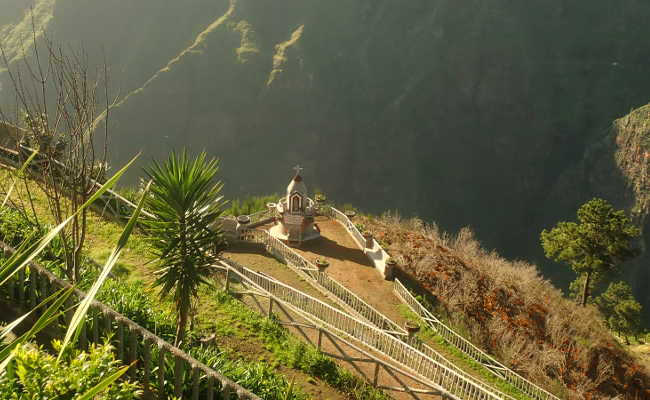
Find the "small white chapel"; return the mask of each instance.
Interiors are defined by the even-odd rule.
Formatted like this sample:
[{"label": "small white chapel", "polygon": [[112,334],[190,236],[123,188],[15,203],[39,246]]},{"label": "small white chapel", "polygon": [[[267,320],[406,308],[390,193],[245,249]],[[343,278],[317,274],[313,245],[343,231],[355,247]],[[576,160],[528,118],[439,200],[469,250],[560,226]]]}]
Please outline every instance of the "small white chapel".
[{"label": "small white chapel", "polygon": [[300,173],[302,168],[295,166],[296,173],[290,182],[286,190],[286,196],[282,198],[276,203],[270,203],[268,206],[275,212],[276,218],[276,223],[269,231],[272,236],[276,238],[284,241],[293,246],[300,246],[303,242],[315,239],[320,237],[320,233],[318,229],[314,224],[314,218],[316,214],[316,204],[308,195],[307,188]]}]

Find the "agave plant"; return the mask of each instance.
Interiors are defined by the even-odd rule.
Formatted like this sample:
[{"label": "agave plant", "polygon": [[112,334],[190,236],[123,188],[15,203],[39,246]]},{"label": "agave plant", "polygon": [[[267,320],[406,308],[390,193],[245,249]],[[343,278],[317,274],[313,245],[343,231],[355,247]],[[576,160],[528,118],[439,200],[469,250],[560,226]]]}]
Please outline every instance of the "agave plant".
[{"label": "agave plant", "polygon": [[209,284],[207,278],[216,259],[216,254],[224,248],[226,243],[219,224],[215,224],[223,209],[222,184],[214,180],[219,168],[219,162],[215,159],[207,159],[205,152],[191,160],[184,150],[181,154],[173,152],[163,164],[155,162],[144,171],[152,181],[151,195],[147,197],[147,209],[154,216],[145,222],[154,257],[158,260],[159,269],[155,271],[157,277],[154,284],[161,289],[162,294],[173,298],[177,314],[177,328],[175,345],[179,346],[183,341],[193,301],[198,298],[198,287],[202,284]]}]

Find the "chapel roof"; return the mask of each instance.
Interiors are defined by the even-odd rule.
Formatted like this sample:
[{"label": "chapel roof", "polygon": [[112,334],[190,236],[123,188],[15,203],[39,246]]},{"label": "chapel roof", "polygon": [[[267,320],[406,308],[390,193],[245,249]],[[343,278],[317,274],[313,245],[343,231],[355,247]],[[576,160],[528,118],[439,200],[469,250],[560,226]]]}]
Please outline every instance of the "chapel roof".
[{"label": "chapel roof", "polygon": [[288,185],[287,190],[287,195],[297,192],[304,196],[307,196],[307,189],[302,177],[298,170],[295,175]]}]

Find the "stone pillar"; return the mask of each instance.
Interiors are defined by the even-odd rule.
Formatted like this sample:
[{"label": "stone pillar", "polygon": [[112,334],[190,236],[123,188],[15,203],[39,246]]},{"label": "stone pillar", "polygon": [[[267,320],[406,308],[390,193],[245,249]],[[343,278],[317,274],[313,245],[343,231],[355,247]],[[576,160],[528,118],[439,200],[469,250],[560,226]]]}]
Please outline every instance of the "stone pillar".
[{"label": "stone pillar", "polygon": [[236,235],[238,239],[243,240],[242,233],[246,230],[248,225],[250,222],[250,217],[247,215],[241,215],[237,217]]},{"label": "stone pillar", "polygon": [[395,272],[397,265],[396,261],[395,261],[392,257],[387,260],[385,264],[384,275],[385,280],[394,280]]},{"label": "stone pillar", "polygon": [[368,249],[372,249],[374,246],[374,237],[371,232],[366,231],[362,233],[365,240],[365,247]]}]

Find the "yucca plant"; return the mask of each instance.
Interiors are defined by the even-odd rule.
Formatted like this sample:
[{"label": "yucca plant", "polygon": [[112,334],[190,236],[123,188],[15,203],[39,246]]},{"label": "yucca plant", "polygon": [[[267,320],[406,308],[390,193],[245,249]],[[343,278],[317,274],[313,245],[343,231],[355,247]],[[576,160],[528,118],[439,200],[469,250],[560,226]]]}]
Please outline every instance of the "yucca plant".
[{"label": "yucca plant", "polygon": [[218,224],[213,224],[221,214],[223,209],[222,184],[214,179],[220,167],[217,159],[207,159],[206,153],[201,153],[197,158],[191,159],[185,150],[179,154],[172,152],[167,160],[162,164],[155,161],[144,171],[152,181],[151,195],[147,197],[146,206],[153,217],[146,220],[145,226],[148,233],[153,256],[158,260],[159,269],[155,271],[157,277],[154,284],[161,289],[162,294],[173,298],[177,314],[177,329],[175,343],[177,347],[183,341],[193,301],[198,297],[198,287],[202,284],[209,284],[207,278],[216,259],[216,254],[226,246],[225,240]]}]

